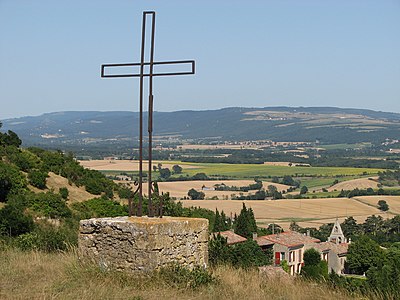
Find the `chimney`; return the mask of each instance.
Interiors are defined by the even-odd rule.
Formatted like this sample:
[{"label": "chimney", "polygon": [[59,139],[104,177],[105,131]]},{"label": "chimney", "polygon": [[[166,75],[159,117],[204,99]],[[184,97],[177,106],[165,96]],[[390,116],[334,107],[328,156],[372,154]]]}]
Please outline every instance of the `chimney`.
[{"label": "chimney", "polygon": [[258,237],[257,232],[255,232],[251,235],[253,236],[253,240],[254,240]]},{"label": "chimney", "polygon": [[309,238],[310,236],[310,230],[307,230],[307,234],[306,234]]}]

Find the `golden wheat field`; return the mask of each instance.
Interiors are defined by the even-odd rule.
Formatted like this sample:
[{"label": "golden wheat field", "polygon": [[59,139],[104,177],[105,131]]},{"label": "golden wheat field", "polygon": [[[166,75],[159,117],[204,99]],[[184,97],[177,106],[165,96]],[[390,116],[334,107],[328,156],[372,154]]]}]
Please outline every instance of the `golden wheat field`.
[{"label": "golden wheat field", "polygon": [[[139,171],[139,162],[136,160],[91,160],[85,161],[78,161],[83,167],[96,170],[103,171]],[[174,163],[175,162],[167,163],[164,161],[153,161],[152,165],[157,166],[160,162],[163,168],[167,168],[172,169],[173,165],[178,164],[184,169],[188,169],[195,168],[197,167],[192,165],[180,162]],[[147,169],[148,161],[143,161],[144,169]]]},{"label": "golden wheat field", "polygon": [[[206,200],[216,196],[221,200],[226,198],[230,199],[232,194],[234,194],[238,196],[240,192],[236,191],[219,191],[211,190],[215,184],[219,184],[223,183],[228,186],[234,186],[238,187],[247,186],[250,184],[254,184],[254,180],[228,180],[218,181],[188,181],[166,182],[159,182],[158,184],[161,192],[169,192],[171,197],[176,197],[177,199],[181,199],[188,196],[188,191],[193,188],[204,193]],[[289,186],[281,184],[274,183],[263,181],[263,186],[266,190],[269,185],[274,185],[280,191],[287,190]],[[243,192],[242,194],[246,195],[250,193],[254,194],[256,191],[251,191],[249,192]]]},{"label": "golden wheat field", "polygon": [[378,177],[371,177],[367,178],[361,178],[349,180],[337,183],[326,190],[331,191],[352,190],[357,188],[360,189],[365,189],[370,188],[377,189],[378,187]]},{"label": "golden wheat field", "polygon": [[379,200],[385,200],[389,206],[389,212],[397,214],[400,214],[400,196],[359,196],[353,198],[361,202],[369,205],[376,206]]},{"label": "golden wheat field", "polygon": [[[243,202],[248,207],[252,208],[258,223],[263,224],[276,223],[286,229],[289,227],[291,221],[294,220],[300,225],[304,227],[318,227],[326,223],[332,222],[337,218],[342,221],[348,216],[352,216],[359,222],[363,222],[369,215],[382,215],[384,218],[391,217],[395,214],[400,213],[400,195],[389,200],[393,203],[393,210],[389,203],[391,210],[387,213],[383,213],[375,207],[361,202],[355,199],[343,198],[300,199],[264,200],[263,201],[257,200],[242,201],[236,200],[182,200],[183,206],[188,207],[195,206],[215,210],[224,211],[227,216],[238,214],[242,208]],[[377,201],[370,199],[376,205]]]}]

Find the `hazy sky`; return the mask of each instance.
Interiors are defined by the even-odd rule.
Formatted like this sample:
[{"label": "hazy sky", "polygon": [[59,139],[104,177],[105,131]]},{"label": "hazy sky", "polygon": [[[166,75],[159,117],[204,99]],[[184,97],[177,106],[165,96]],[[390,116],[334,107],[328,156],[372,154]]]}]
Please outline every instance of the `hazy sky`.
[{"label": "hazy sky", "polygon": [[69,0],[0,0],[0,119],[68,110],[138,110],[138,78],[100,79],[100,64],[105,63],[138,62],[140,53],[140,38],[142,10],[153,10],[157,11],[155,60],[196,59],[196,76],[155,78],[155,110],[166,111],[189,109],[212,109],[230,106],[260,107],[267,106],[330,106],[366,108],[400,113],[400,0],[319,0],[201,1]]}]

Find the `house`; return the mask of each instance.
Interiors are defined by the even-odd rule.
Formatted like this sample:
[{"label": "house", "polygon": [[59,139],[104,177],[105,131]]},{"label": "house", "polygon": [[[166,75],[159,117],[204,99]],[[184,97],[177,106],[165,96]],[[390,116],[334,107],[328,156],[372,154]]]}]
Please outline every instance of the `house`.
[{"label": "house", "polygon": [[338,274],[343,274],[345,269],[345,264],[348,248],[350,242],[346,239],[340,226],[340,222],[336,219],[330,235],[327,242],[322,242],[318,239],[312,237],[308,234],[302,234],[294,231],[290,231],[253,238],[261,248],[265,252],[272,248],[273,254],[273,266],[279,266],[284,260],[288,263],[291,276],[292,275],[299,274],[304,263],[303,257],[305,250],[313,248],[320,252],[321,256],[321,260],[327,261],[329,272],[333,271]]},{"label": "house", "polygon": [[321,259],[327,261],[328,265],[328,272],[334,272],[338,274],[343,274],[345,269],[345,264],[349,243],[345,237],[342,230],[338,219],[336,219],[330,235],[327,242],[316,244],[309,245],[308,248],[313,248],[321,253]]},{"label": "house", "polygon": [[273,265],[279,266],[283,260],[287,261],[291,275],[299,274],[302,266],[304,262],[303,257],[305,249],[311,245],[315,244],[320,243],[320,240],[312,237],[308,235],[303,234],[293,231],[287,231],[281,233],[258,237],[255,240],[260,247],[265,251],[272,248],[273,254]]},{"label": "house", "polygon": [[247,239],[246,238],[239,235],[230,230],[229,230],[221,232],[213,233],[212,236],[220,234],[222,236],[227,239],[227,244],[230,245],[231,245],[247,241]]}]

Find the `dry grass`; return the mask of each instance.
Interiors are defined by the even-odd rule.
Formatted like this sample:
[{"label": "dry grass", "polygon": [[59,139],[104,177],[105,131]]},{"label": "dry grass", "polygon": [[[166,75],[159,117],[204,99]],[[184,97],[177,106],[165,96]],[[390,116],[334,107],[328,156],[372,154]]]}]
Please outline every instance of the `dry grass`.
[{"label": "dry grass", "polygon": [[[247,186],[250,184],[254,184],[254,180],[225,180],[221,181],[188,181],[166,182],[160,182],[158,183],[160,191],[165,192],[169,192],[171,197],[175,197],[178,199],[188,196],[188,191],[192,188],[201,191],[203,185],[209,188],[213,187],[215,184],[219,184],[223,183],[228,186],[237,186],[235,187]],[[228,197],[229,200],[232,194],[239,195],[240,192],[236,191],[210,191],[204,190],[205,195],[206,199],[211,197],[216,196],[220,199],[224,199],[224,197]],[[282,184],[273,183],[264,181],[263,186],[266,190],[269,185],[275,185],[279,191],[286,190],[290,187]],[[244,195],[250,193],[254,194],[256,191],[252,191],[245,193],[244,191]]]},{"label": "dry grass", "polygon": [[51,254],[36,252],[22,252],[15,250],[0,251],[0,299],[7,299],[144,299],[281,299],[295,300],[310,299],[355,299],[343,291],[334,291],[321,284],[308,283],[297,280],[282,282],[278,279],[268,279],[260,275],[256,270],[246,271],[223,267],[216,268],[213,272],[218,279],[216,283],[196,290],[188,289],[180,289],[173,287],[166,282],[155,277],[147,278],[120,273],[102,271],[92,264],[79,261],[75,252]]},{"label": "dry grass", "polygon": [[58,194],[60,187],[67,187],[69,194],[68,198],[69,202],[82,202],[99,196],[88,193],[83,186],[78,187],[74,184],[70,185],[67,179],[61,176],[51,172],[49,172],[49,176],[46,181],[47,189],[41,190],[32,186],[29,186],[29,189],[36,193],[44,192],[52,190]]},{"label": "dry grass", "polygon": [[[303,226],[318,227],[323,224],[334,221],[337,218],[342,221],[348,216],[353,216],[357,221],[362,222],[369,216],[373,214],[391,217],[390,213],[386,214],[381,212],[377,208],[353,199],[345,198],[322,198],[320,199],[294,199],[272,200],[266,200],[262,201],[258,200],[241,201],[237,200],[183,200],[181,201],[185,207],[196,206],[213,210],[218,209],[219,211],[223,210],[228,215],[240,212],[243,203],[252,208],[256,218],[259,223],[276,223],[286,229],[289,227],[291,220],[295,220],[299,225]],[[398,200],[392,200],[400,202],[400,197],[397,197]],[[373,200],[376,204],[378,200]]]},{"label": "dry grass", "polygon": [[362,178],[356,179],[340,182],[328,188],[328,191],[332,191],[351,190],[358,188],[359,189],[364,189],[371,188],[375,189],[378,188],[378,183],[377,181],[378,177],[369,177],[373,180],[371,180],[367,178]]}]

